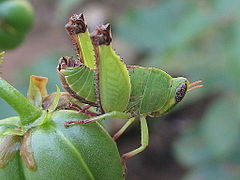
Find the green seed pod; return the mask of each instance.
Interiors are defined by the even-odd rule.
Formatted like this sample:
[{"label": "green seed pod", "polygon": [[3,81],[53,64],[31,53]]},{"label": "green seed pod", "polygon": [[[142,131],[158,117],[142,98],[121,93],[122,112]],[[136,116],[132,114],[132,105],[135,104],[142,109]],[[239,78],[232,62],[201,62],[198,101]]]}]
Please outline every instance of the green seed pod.
[{"label": "green seed pod", "polygon": [[23,135],[23,137],[10,135],[5,137],[2,137],[0,141],[1,145],[0,146],[1,153],[0,154],[0,179],[9,180],[19,180],[23,178],[31,180],[45,179],[58,180],[59,178],[72,180],[76,179],[104,179],[123,179],[122,174],[122,170],[118,153],[116,146],[109,135],[105,132],[101,126],[95,123],[84,126],[65,128],[63,125],[64,121],[69,120],[82,120],[87,118],[86,116],[73,111],[61,110],[53,113],[50,122],[41,126],[33,128]]},{"label": "green seed pod", "polygon": [[[59,89],[54,95],[54,99],[51,95],[47,95],[46,87],[46,78],[34,76],[31,76],[30,85],[28,93],[28,100],[24,97],[14,88],[5,81],[0,78],[0,96],[18,112],[19,116],[7,118],[0,121],[0,156],[0,179],[9,180],[41,180],[49,179],[53,180],[66,179],[73,180],[84,179],[89,180],[93,179],[104,180],[117,180],[124,179],[122,167],[119,154],[115,143],[99,123],[94,123],[84,126],[76,126],[67,128],[63,125],[66,120],[84,120],[89,116],[70,110],[55,110],[62,98],[62,104],[67,103],[68,95],[59,93]],[[39,105],[40,101],[46,109],[40,109]],[[36,107],[29,103],[29,99],[30,101],[38,107]]]}]

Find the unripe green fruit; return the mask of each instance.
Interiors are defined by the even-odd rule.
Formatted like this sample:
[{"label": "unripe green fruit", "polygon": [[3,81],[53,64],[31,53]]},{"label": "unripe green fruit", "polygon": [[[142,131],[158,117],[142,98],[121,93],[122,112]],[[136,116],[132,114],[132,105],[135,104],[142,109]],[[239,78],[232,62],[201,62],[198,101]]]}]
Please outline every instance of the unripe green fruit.
[{"label": "unripe green fruit", "polygon": [[[25,151],[21,151],[21,154],[28,154],[30,160],[32,155],[34,163],[26,163],[27,161],[22,159],[25,156],[20,156],[18,152],[15,155],[5,167],[0,169],[0,179],[7,180],[20,180],[24,179],[29,180],[57,180],[61,179],[66,180],[89,180],[93,179],[104,180],[113,180],[123,179],[123,173],[117,148],[114,142],[101,126],[95,123],[67,128],[64,127],[64,121],[72,119],[86,119],[88,116],[69,110],[61,110],[53,113],[51,121],[41,126],[32,129],[24,136],[26,143],[22,143],[21,147],[26,147]],[[4,142],[4,136],[0,141]],[[27,167],[33,164],[35,165],[32,167]]]},{"label": "unripe green fruit", "polygon": [[20,44],[24,38],[26,33],[27,33],[32,25],[34,17],[34,14],[31,6],[27,1],[23,0],[8,0],[6,1],[0,1],[0,50],[6,50],[14,48]]},{"label": "unripe green fruit", "polygon": [[123,174],[123,169],[118,150],[114,141],[99,123],[94,123],[66,128],[63,122],[71,120],[83,120],[90,117],[86,115],[72,110],[60,110],[76,99],[65,93],[61,93],[58,87],[57,92],[48,95],[46,87],[48,79],[43,77],[35,76],[31,76],[27,99],[10,84],[0,77],[0,97],[4,100],[17,112],[19,116],[7,118],[0,121],[0,179],[3,180],[91,180],[119,180],[124,179]]},{"label": "unripe green fruit", "polygon": [[14,33],[8,32],[2,29],[0,29],[0,50],[8,50],[16,48],[24,39],[25,37],[25,33],[15,32]]}]

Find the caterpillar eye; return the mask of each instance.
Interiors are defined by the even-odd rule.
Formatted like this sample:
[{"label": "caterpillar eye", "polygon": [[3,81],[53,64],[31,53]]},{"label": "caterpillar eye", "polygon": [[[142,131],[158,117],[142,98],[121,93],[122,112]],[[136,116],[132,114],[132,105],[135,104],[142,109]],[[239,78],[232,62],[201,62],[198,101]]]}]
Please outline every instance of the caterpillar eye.
[{"label": "caterpillar eye", "polygon": [[185,96],[187,89],[187,85],[188,84],[184,83],[180,85],[179,86],[176,90],[176,93],[175,98],[176,102],[180,102],[183,98]]}]

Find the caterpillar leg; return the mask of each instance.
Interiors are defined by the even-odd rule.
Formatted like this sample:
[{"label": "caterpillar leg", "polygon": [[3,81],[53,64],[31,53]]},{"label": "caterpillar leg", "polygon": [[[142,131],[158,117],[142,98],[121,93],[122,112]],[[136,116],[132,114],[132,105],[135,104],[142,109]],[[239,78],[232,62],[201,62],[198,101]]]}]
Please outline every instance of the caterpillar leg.
[{"label": "caterpillar leg", "polygon": [[122,127],[113,137],[114,140],[118,139],[130,125],[134,122],[136,118],[134,117],[132,118],[130,118]]},{"label": "caterpillar leg", "polygon": [[94,112],[88,111],[88,109],[92,107],[91,105],[87,105],[83,107],[80,107],[80,106],[76,104],[71,103],[68,105],[68,109],[72,109],[78,111],[87,115],[91,116],[95,117],[93,116],[97,116],[102,115]]},{"label": "caterpillar leg", "polygon": [[124,169],[125,170],[124,175],[126,175],[127,171],[125,160],[134,156],[141,152],[148,146],[149,140],[148,128],[147,124],[146,119],[144,116],[140,116],[140,120],[141,136],[141,146],[138,148],[134,150],[127,153],[123,154],[121,158],[122,158],[122,162]]},{"label": "caterpillar leg", "polygon": [[146,120],[146,118],[142,116],[140,118],[141,137],[141,146],[138,148],[134,150],[124,154],[122,156],[123,159],[127,159],[134,156],[139,153],[143,151],[148,145],[149,141],[148,128]]},{"label": "caterpillar leg", "polygon": [[106,118],[117,118],[126,119],[130,118],[130,115],[126,113],[116,111],[112,111],[114,112],[111,112],[104,114],[88,119],[76,121],[67,121],[63,124],[67,127],[74,124],[85,124],[94,122],[105,119]]}]

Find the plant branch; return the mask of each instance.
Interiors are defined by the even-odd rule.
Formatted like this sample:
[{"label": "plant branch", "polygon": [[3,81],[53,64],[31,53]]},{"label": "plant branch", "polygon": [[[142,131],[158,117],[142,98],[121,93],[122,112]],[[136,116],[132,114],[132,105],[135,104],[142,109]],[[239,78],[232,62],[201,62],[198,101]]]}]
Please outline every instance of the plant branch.
[{"label": "plant branch", "polygon": [[28,124],[32,122],[38,118],[41,114],[41,109],[34,106],[28,101],[26,97],[25,97],[16,89],[3,79],[0,76],[0,97],[4,99],[19,115],[20,116],[21,124],[24,125]]}]

